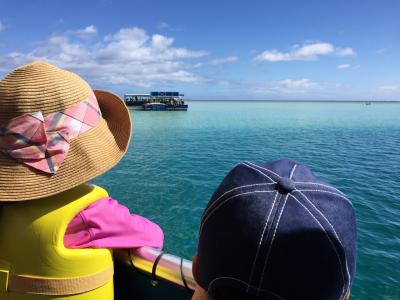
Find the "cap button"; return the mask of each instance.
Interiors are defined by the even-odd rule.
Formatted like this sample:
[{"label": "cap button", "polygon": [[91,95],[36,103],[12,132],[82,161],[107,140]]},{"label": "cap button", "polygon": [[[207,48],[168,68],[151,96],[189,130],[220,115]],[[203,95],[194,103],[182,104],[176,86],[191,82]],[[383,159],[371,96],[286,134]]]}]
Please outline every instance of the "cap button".
[{"label": "cap button", "polygon": [[282,177],[277,183],[277,189],[282,192],[284,193],[288,193],[295,189],[295,182],[291,179],[287,177]]}]

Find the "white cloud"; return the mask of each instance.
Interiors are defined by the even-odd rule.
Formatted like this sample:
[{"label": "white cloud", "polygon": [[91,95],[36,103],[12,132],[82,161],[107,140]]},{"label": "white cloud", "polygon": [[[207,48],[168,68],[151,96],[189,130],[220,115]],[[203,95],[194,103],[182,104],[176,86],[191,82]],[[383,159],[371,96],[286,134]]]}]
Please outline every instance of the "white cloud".
[{"label": "white cloud", "polygon": [[218,58],[211,61],[210,64],[213,65],[220,65],[222,64],[234,62],[238,60],[238,57],[236,56],[229,56],[222,58]]},{"label": "white cloud", "polygon": [[6,25],[4,24],[5,23],[0,20],[0,32],[4,31],[6,29]]},{"label": "white cloud", "polygon": [[[0,55],[0,65],[6,69],[10,70],[21,64],[29,63],[34,60],[43,60],[78,73],[87,80],[97,85],[117,85],[149,87],[165,82],[177,82],[192,83],[205,82],[205,78],[189,72],[190,64],[185,63],[184,59],[199,58],[208,54],[204,51],[196,51],[184,48],[173,47],[174,38],[156,34],[149,36],[143,29],[135,27],[131,28],[122,28],[118,32],[102,37],[97,35],[97,29],[92,25],[80,30],[68,31],[62,34],[54,34],[34,49],[28,52],[16,52]],[[92,36],[91,40],[84,38],[85,34]]]},{"label": "white cloud", "polygon": [[283,61],[287,61],[302,60],[300,61],[317,60],[321,56],[327,55],[346,56],[352,56],[356,55],[355,51],[351,48],[348,47],[344,48],[339,48],[335,47],[330,43],[323,43],[319,42],[317,43],[308,43],[301,46],[297,45],[297,44],[292,46],[292,50],[288,52],[282,52],[276,49],[268,50],[261,53],[254,58],[254,61],[259,62],[267,61],[272,62]]},{"label": "white cloud", "polygon": [[58,26],[64,23],[64,19],[63,18],[59,18],[55,23],[54,26]]},{"label": "white cloud", "polygon": [[388,50],[388,48],[379,48],[381,49],[377,49],[375,52],[378,54],[383,54],[387,52]]},{"label": "white cloud", "polygon": [[356,56],[356,52],[351,48],[349,47],[345,47],[347,48],[336,48],[335,51],[335,55],[343,57],[346,56]]},{"label": "white cloud", "polygon": [[337,69],[346,69],[350,67],[352,65],[348,64],[341,64],[337,66]]},{"label": "white cloud", "polygon": [[91,26],[88,26],[83,29],[74,30],[67,32],[72,35],[73,35],[82,39],[86,39],[91,38],[97,35],[97,30],[95,26],[93,25],[89,25]]},{"label": "white cloud", "polygon": [[373,89],[371,94],[378,100],[387,100],[400,101],[400,82],[396,82],[398,83],[384,84]]},{"label": "white cloud", "polygon": [[156,34],[152,36],[152,46],[157,49],[165,49],[169,47],[174,41],[174,39],[173,38],[169,38],[158,34]]},{"label": "white cloud", "polygon": [[317,83],[312,81],[306,78],[300,79],[288,79],[277,81],[270,82],[265,84],[258,88],[257,92],[261,93],[272,94],[270,93],[279,94],[287,94],[300,93],[304,93],[320,89],[322,87]]},{"label": "white cloud", "polygon": [[221,65],[234,62],[238,60],[239,58],[236,56],[226,56],[228,57],[217,58],[207,62],[201,62],[191,65],[191,68],[198,68],[210,65],[214,66]]},{"label": "white cloud", "polygon": [[100,48],[95,54],[100,61],[107,62],[111,61],[114,62],[118,61],[119,62],[139,61],[144,62],[158,62],[182,59],[191,58],[199,58],[208,54],[204,51],[193,51],[183,48],[173,48],[171,46],[175,39],[156,34],[150,38],[143,29],[134,27],[122,29],[114,35],[110,35],[105,38],[107,44]]},{"label": "white cloud", "polygon": [[83,32],[88,33],[97,33],[97,29],[93,26],[95,25],[91,25],[84,28],[86,29],[83,29]]},{"label": "white cloud", "polygon": [[400,96],[400,84],[386,84],[388,85],[383,85],[378,87],[378,91],[385,93],[395,93]]},{"label": "white cloud", "polygon": [[258,55],[253,59],[256,61],[268,61],[272,62],[279,61],[288,61],[293,59],[289,53],[282,53],[275,49],[274,49],[272,50],[265,51]]},{"label": "white cloud", "polygon": [[160,29],[165,29],[170,27],[168,23],[164,22],[161,22],[156,26]]},{"label": "white cloud", "polygon": [[297,48],[293,51],[293,58],[297,59],[298,60],[313,60],[317,58],[317,57],[321,55],[325,55],[333,53],[335,49],[334,49],[333,45],[332,45],[328,43],[313,43],[315,44],[310,44]]}]

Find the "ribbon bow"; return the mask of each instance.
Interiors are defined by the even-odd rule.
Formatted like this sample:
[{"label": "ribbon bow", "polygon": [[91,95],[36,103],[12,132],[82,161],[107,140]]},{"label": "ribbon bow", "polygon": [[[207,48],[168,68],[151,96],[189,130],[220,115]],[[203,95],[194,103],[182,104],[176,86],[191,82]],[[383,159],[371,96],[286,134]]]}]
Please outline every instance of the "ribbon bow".
[{"label": "ribbon bow", "polygon": [[28,113],[11,119],[4,127],[0,127],[0,151],[21,162],[36,169],[52,175],[57,171],[68,152],[71,140],[81,134],[94,127],[101,118],[101,114],[96,97],[93,93],[88,98],[81,102],[72,106],[61,112],[57,112],[44,117],[41,112]]}]

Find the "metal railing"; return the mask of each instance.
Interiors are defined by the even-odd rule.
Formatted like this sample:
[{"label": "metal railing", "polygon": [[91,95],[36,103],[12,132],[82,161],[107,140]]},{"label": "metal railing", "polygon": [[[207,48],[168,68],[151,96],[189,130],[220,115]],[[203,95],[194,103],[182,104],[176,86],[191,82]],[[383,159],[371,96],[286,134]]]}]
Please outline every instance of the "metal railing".
[{"label": "metal railing", "polygon": [[149,275],[155,285],[158,279],[165,280],[186,288],[193,291],[196,285],[192,272],[192,262],[177,256],[149,247],[142,247],[136,250],[120,251],[116,253],[118,260],[135,268]]}]

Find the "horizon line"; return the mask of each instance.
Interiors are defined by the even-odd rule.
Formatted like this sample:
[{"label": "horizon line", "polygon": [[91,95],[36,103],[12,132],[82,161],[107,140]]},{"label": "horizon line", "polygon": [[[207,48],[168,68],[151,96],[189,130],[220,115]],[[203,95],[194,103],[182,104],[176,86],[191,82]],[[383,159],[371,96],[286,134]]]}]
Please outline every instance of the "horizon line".
[{"label": "horizon line", "polygon": [[184,101],[197,101],[202,102],[200,101],[207,102],[217,101],[226,102],[241,102],[239,101],[246,102],[310,102],[317,103],[315,102],[322,103],[334,103],[332,102],[341,103],[350,103],[348,102],[357,103],[399,103],[400,105],[400,100],[290,100],[286,99],[282,100],[278,100],[258,99],[246,99],[248,100],[242,99],[184,99]]}]

